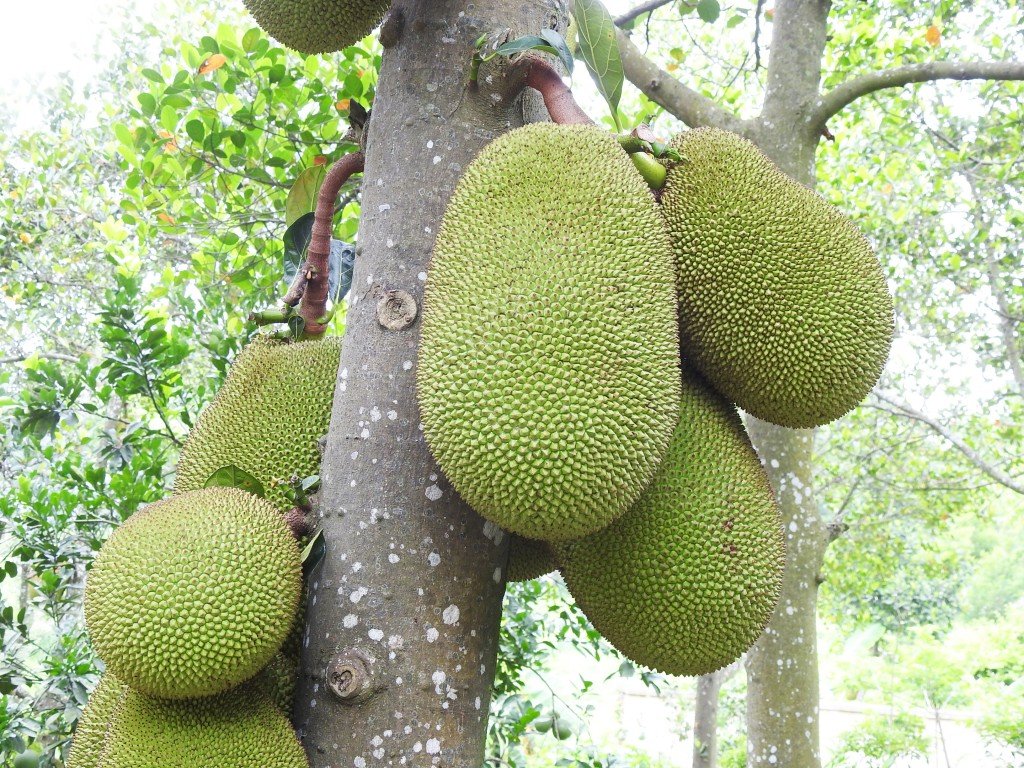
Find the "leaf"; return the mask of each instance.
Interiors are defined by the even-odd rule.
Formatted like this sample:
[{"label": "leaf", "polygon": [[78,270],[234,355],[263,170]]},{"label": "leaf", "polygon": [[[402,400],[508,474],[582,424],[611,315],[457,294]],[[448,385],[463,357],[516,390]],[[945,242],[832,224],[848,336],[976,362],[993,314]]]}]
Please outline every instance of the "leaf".
[{"label": "leaf", "polygon": [[200,143],[202,142],[205,135],[205,129],[203,124],[200,120],[194,119],[188,121],[186,125],[186,132],[193,141]]},{"label": "leaf", "polygon": [[305,169],[298,175],[289,192],[285,205],[285,218],[286,226],[290,226],[301,217],[315,209],[317,194],[327,173],[326,165],[314,165]]},{"label": "leaf", "polygon": [[207,58],[200,66],[197,74],[202,75],[216,70],[222,67],[227,62],[227,58],[224,54],[216,53]]},{"label": "leaf", "polygon": [[714,23],[719,17],[721,10],[718,0],[700,0],[696,6],[696,10],[700,18],[707,23]]},{"label": "leaf", "polygon": [[[286,284],[290,285],[296,273],[305,260],[315,216],[312,211],[298,218],[286,231],[283,237],[285,251],[284,266],[284,277]],[[354,246],[332,237],[330,248],[328,290],[333,302],[339,302],[350,290],[354,266],[355,250]]]},{"label": "leaf", "polygon": [[571,75],[574,69],[574,58],[563,36],[555,30],[551,29],[543,29],[540,36],[549,43],[556,53],[567,72]]},{"label": "leaf", "polygon": [[935,47],[939,45],[941,41],[941,32],[936,25],[932,25],[927,28],[925,35],[926,40],[931,46]]},{"label": "leaf", "polygon": [[304,576],[308,576],[323,558],[326,552],[326,544],[322,529],[318,527],[301,553],[301,561]]},{"label": "leaf", "polygon": [[618,107],[624,80],[623,69],[616,38],[616,29],[611,17],[599,0],[576,0],[573,11],[574,17],[578,28],[579,52],[599,89],[608,104],[617,130],[621,130],[618,117]]},{"label": "leaf", "polygon": [[216,470],[204,483],[204,488],[215,487],[229,487],[241,489],[264,499],[265,495],[264,487],[255,477],[234,465],[227,465]]}]

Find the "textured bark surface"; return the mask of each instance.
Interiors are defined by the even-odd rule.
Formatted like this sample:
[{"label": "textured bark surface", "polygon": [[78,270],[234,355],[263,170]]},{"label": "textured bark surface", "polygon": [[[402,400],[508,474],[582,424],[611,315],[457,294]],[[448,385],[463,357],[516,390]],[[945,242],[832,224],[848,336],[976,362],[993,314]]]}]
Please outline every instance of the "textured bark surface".
[{"label": "textured bark surface", "polygon": [[694,725],[693,768],[714,768],[718,765],[717,744],[718,710],[720,690],[723,684],[734,672],[734,664],[730,666],[697,678]]},{"label": "textured bark surface", "polygon": [[420,429],[414,383],[419,324],[409,311],[409,296],[419,310],[429,257],[440,216],[462,170],[488,141],[522,122],[522,104],[502,102],[495,70],[484,68],[478,93],[467,93],[464,87],[476,38],[510,28],[514,36],[556,25],[564,31],[564,0],[398,0],[381,34],[386,48],[368,136],[358,251],[333,414],[322,470],[321,520],[328,550],[311,576],[302,674],[294,716],[313,767],[428,766],[479,768],[483,761],[489,694],[493,679],[508,538],[473,513],[455,494],[432,460]]}]

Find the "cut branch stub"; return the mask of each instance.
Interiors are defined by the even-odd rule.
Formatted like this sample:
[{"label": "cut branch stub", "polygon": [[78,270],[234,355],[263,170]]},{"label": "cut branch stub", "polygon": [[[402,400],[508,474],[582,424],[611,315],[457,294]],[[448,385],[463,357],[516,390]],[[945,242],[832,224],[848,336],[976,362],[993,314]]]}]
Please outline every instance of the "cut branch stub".
[{"label": "cut branch stub", "polygon": [[304,321],[304,333],[308,336],[315,336],[323,333],[325,326],[323,319],[326,313],[329,288],[329,259],[335,201],[342,186],[353,174],[362,172],[364,165],[364,156],[362,152],[355,152],[342,158],[332,166],[326,176],[318,194],[313,228],[305,264],[302,269],[306,283],[298,313]]},{"label": "cut branch stub", "polygon": [[331,662],[326,671],[326,682],[329,689],[336,698],[347,704],[354,704],[364,700],[375,692],[373,681],[373,658],[359,648],[348,648],[338,654]]}]

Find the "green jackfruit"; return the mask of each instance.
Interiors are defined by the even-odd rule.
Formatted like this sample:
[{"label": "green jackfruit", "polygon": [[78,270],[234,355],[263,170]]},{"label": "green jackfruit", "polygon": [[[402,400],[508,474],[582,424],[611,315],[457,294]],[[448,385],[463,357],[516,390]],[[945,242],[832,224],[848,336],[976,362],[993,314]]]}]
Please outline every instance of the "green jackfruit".
[{"label": "green jackfruit", "polygon": [[506,577],[506,581],[511,582],[525,581],[541,577],[558,569],[558,561],[554,549],[549,543],[513,535],[510,540]]},{"label": "green jackfruit", "polygon": [[261,28],[284,45],[306,55],[335,52],[354,44],[370,33],[381,21],[390,5],[390,0],[245,0],[245,5]]},{"label": "green jackfruit", "polygon": [[652,484],[633,508],[605,530],[564,547],[562,573],[576,602],[598,630],[622,653],[637,663],[672,675],[702,675],[727,665],[753,644],[769,621],[780,593],[785,556],[781,518],[765,473],[747,437],[736,410],[694,373],[684,371],[682,414],[669,449]]},{"label": "green jackfruit", "polygon": [[661,201],[677,255],[683,354],[728,398],[754,416],[790,428],[814,427],[832,421],[855,407],[879,379],[894,333],[893,306],[880,265],[866,239],[846,216],[814,192],[785,175],[756,146],[742,137],[717,129],[703,128],[683,133],[672,142],[685,160],[669,170]]},{"label": "green jackfruit", "polygon": [[114,714],[122,698],[127,694],[128,688],[108,672],[101,679],[89,697],[86,705],[77,723],[67,761],[67,768],[100,768],[100,761]]},{"label": "green jackfruit", "polygon": [[235,488],[217,487],[190,492],[150,505],[128,519],[103,545],[88,576],[85,593],[85,621],[97,653],[117,679],[146,694],[169,699],[214,695],[252,677],[267,663],[286,638],[295,616],[301,585],[300,552],[280,513],[267,501]]},{"label": "green jackfruit", "polygon": [[531,538],[558,542],[599,530],[626,510],[649,482],[667,446],[678,415],[678,346],[671,248],[650,191],[614,138],[594,126],[534,124],[515,130],[490,143],[466,169],[445,212],[433,253],[425,291],[417,380],[424,434],[439,465],[462,497],[481,515],[507,530]]},{"label": "green jackfruit", "polygon": [[291,507],[286,491],[291,476],[303,477],[318,474],[321,461],[317,442],[328,430],[341,349],[341,337],[330,337],[298,342],[285,342],[258,334],[238,356],[213,402],[201,413],[182,450],[177,467],[174,492],[181,493],[202,488],[213,473],[225,466],[234,465],[256,478],[264,487],[266,498],[281,510]]},{"label": "green jackfruit", "polygon": [[211,698],[183,701],[171,701],[152,698],[133,690],[129,691],[118,708],[103,758],[102,768],[195,768],[199,766],[229,766],[233,768],[306,768],[308,764],[304,751],[287,719],[262,692],[249,686],[243,686]]}]

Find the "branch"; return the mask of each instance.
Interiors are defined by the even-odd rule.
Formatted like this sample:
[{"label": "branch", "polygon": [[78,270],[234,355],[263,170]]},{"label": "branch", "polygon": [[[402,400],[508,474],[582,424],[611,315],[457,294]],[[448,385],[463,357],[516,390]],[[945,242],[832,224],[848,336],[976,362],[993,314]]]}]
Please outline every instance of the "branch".
[{"label": "branch", "polygon": [[626,77],[646,95],[690,127],[713,126],[740,133],[743,129],[743,121],[732,113],[723,109],[711,99],[684,85],[651,61],[636,47],[628,35],[620,30],[617,34],[620,53]]},{"label": "branch", "polygon": [[619,27],[624,26],[640,16],[653,11],[674,1],[672,0],[649,0],[614,19],[614,24]]},{"label": "branch", "polygon": [[858,98],[883,89],[942,79],[957,80],[1024,80],[1024,62],[966,62],[943,61],[909,65],[870,73],[850,79],[819,97],[811,116],[812,123],[816,130],[824,128],[828,120]]},{"label": "branch", "polygon": [[342,186],[352,174],[363,172],[364,156],[362,152],[355,152],[344,156],[334,164],[328,172],[318,194],[311,237],[307,252],[307,258],[302,270],[305,274],[305,287],[299,307],[299,315],[304,319],[304,333],[313,336],[323,333],[325,326],[321,321],[325,315],[328,296],[329,259],[335,202]]},{"label": "branch", "polygon": [[[77,363],[80,359],[80,356],[76,356],[60,353],[34,353],[34,356],[44,359]],[[33,354],[24,354],[0,358],[0,365],[4,365],[12,363],[22,362],[33,356]]]},{"label": "branch", "polygon": [[593,121],[577,103],[569,87],[565,85],[559,73],[545,60],[535,54],[526,54],[512,65],[508,78],[513,93],[517,94],[525,87],[530,87],[539,92],[552,121],[557,124],[576,124],[593,125]]},{"label": "branch", "polygon": [[979,470],[999,484],[1019,494],[1024,495],[1024,485],[1013,477],[986,461],[964,441],[941,423],[924,414],[910,406],[876,390],[874,394],[876,398],[892,406],[901,414],[909,418],[927,425],[934,432],[947,440],[958,450]]}]

